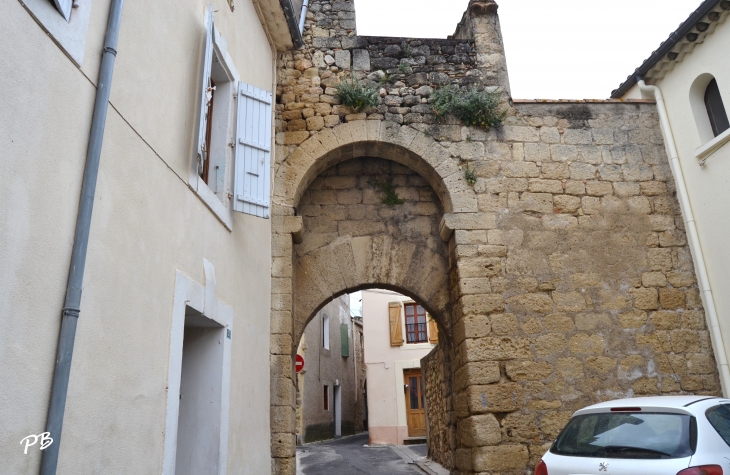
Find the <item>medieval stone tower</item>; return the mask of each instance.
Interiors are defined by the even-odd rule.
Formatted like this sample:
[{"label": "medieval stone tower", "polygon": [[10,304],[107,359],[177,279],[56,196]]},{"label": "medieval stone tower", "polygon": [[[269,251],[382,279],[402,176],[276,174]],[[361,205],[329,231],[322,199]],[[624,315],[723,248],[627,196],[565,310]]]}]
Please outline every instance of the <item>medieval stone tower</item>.
[{"label": "medieval stone tower", "polygon": [[[440,344],[426,362],[430,455],[456,474],[525,474],[525,467],[533,467],[575,409],[601,400],[636,395],[719,392],[717,372],[654,105],[648,101],[516,101],[511,96],[496,3],[492,0],[473,0],[450,39],[381,38],[357,36],[353,0],[311,0],[304,30],[305,48],[281,54],[278,62],[277,141],[274,185],[271,365],[272,474],[295,475],[295,387],[292,359],[306,323],[330,298],[363,288],[384,287],[412,296],[424,305],[440,326]],[[500,89],[507,116],[501,128],[465,127],[455,119],[438,123],[429,103],[433,90],[448,85]],[[336,86],[347,77],[379,86],[381,105],[357,113],[338,103]],[[372,182],[389,183],[404,203],[386,205]]]}]

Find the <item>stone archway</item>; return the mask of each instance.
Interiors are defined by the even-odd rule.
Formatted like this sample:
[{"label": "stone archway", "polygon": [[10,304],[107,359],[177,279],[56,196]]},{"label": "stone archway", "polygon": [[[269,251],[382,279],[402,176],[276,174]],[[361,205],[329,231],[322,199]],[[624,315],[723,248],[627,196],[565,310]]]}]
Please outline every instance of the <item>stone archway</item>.
[{"label": "stone archway", "polygon": [[[452,315],[459,305],[455,300],[459,294],[451,284],[458,281],[457,262],[451,238],[454,227],[469,227],[470,220],[490,220],[478,212],[476,195],[447,149],[426,135],[410,127],[382,121],[355,121],[323,131],[292,149],[276,170],[273,221],[273,242],[272,353],[271,362],[272,384],[272,450],[274,473],[295,473],[295,398],[292,357],[305,326],[321,307],[334,297],[363,288],[382,287],[410,295],[423,304],[440,324],[444,351],[448,351],[446,372],[452,374]],[[383,204],[372,184],[373,180],[396,180],[392,184],[405,199],[405,205],[391,207]]]}]

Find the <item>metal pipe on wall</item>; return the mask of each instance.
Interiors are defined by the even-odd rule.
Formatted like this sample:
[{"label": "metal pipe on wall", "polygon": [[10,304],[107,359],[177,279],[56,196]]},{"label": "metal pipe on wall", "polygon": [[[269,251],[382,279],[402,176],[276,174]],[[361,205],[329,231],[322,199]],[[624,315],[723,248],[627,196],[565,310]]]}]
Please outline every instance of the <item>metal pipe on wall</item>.
[{"label": "metal pipe on wall", "polygon": [[303,34],[305,23],[306,16],[308,8],[309,0],[304,0],[300,17],[299,24],[299,29],[300,35]]},{"label": "metal pipe on wall", "polygon": [[112,80],[122,12],[123,0],[112,0],[105,37],[89,140],[69,273],[56,358],[46,429],[53,441],[43,452],[40,471],[40,475],[56,475],[68,387],[77,324],[80,313],[80,305],[92,214],[111,85]]},{"label": "metal pipe on wall", "polygon": [[696,224],[691,205],[688,192],[664,100],[661,90],[656,86],[646,85],[642,77],[638,75],[637,82],[642,93],[655,98],[662,132],[669,157],[669,162],[676,184],[677,196],[683,216],[689,244],[695,264],[697,276],[703,303],[706,311],[709,329],[717,363],[723,392],[726,397],[730,396],[730,373],[725,346],[719,325],[719,321],[704,257],[700,242]]}]

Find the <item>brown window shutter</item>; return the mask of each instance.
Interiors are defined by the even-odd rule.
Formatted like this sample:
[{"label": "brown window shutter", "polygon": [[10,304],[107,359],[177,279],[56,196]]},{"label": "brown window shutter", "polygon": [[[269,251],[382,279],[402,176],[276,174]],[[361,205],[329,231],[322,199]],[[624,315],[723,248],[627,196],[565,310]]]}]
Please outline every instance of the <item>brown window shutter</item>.
[{"label": "brown window shutter", "polygon": [[390,344],[395,347],[402,346],[404,342],[402,332],[401,310],[401,306],[400,302],[390,302],[389,305],[390,338]]},{"label": "brown window shutter", "polygon": [[429,327],[429,342],[432,344],[437,344],[438,342],[438,327],[436,322],[433,318],[432,316],[428,315]]}]

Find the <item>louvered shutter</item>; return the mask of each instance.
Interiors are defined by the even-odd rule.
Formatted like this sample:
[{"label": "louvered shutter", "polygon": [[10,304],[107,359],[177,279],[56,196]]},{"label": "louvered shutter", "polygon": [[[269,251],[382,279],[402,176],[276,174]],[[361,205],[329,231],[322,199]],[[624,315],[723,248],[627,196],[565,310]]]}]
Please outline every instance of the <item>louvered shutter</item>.
[{"label": "louvered shutter", "polygon": [[202,169],[203,161],[208,158],[206,148],[210,148],[205,143],[205,136],[207,128],[207,122],[209,102],[212,97],[211,90],[211,73],[213,53],[213,40],[214,22],[213,7],[210,5],[206,11],[205,24],[205,37],[203,45],[203,52],[201,70],[198,111],[199,115],[197,122],[199,126],[195,147],[196,161],[200,170]]},{"label": "louvered shutter", "polygon": [[341,357],[349,357],[349,326],[346,324],[341,324]]},{"label": "louvered shutter", "polygon": [[429,323],[428,327],[429,337],[429,342],[432,344],[438,344],[438,327],[436,322],[431,316],[427,314],[428,321]]},{"label": "louvered shutter", "polygon": [[390,344],[395,347],[402,346],[404,342],[402,332],[401,305],[399,302],[390,302],[389,305],[390,340]]},{"label": "louvered shutter", "polygon": [[73,5],[73,0],[52,0],[57,9],[62,15],[67,22],[70,21],[70,18]]},{"label": "louvered shutter", "polygon": [[241,82],[239,85],[236,156],[235,161],[235,197],[234,210],[244,213],[269,219],[270,196],[271,141],[272,125],[272,93]]}]

